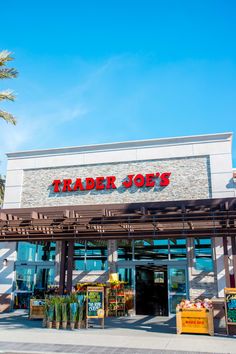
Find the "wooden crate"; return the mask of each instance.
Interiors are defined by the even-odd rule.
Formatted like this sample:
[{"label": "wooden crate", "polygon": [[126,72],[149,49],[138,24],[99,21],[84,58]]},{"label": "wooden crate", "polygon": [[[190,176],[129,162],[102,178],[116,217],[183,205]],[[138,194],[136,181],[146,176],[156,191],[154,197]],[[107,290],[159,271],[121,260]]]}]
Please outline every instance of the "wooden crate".
[{"label": "wooden crate", "polygon": [[[29,319],[42,319],[44,318],[44,300],[36,299],[30,299]],[[42,305],[37,304],[40,302],[43,303]]]},{"label": "wooden crate", "polygon": [[212,309],[208,309],[202,308],[204,309],[183,309],[177,310],[176,315],[176,320],[177,334],[185,333],[189,333],[208,334],[212,336],[214,335],[213,312]]}]

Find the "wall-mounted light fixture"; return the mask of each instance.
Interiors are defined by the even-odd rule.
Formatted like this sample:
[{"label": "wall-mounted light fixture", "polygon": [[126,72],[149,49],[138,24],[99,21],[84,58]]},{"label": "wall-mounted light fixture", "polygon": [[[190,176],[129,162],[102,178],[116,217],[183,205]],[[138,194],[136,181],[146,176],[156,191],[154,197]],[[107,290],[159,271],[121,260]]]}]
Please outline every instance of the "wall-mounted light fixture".
[{"label": "wall-mounted light fixture", "polygon": [[9,261],[5,258],[4,260],[3,258],[3,266],[7,266],[8,262]]}]

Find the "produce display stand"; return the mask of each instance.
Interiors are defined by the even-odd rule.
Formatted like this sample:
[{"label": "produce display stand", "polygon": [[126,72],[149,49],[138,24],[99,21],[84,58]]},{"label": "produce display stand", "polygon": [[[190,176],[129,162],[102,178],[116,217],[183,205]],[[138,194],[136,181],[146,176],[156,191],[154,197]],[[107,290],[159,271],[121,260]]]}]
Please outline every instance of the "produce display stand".
[{"label": "produce display stand", "polygon": [[236,333],[236,288],[226,288],[224,289],[225,297],[225,311],[226,325],[227,335]]},{"label": "produce display stand", "polygon": [[29,319],[43,319],[44,317],[44,312],[45,300],[41,299],[30,299],[29,317]]},{"label": "produce display stand", "polygon": [[107,315],[110,317],[116,317],[125,316],[125,291],[124,286],[120,286],[117,288],[112,288],[108,289],[107,302],[108,307],[107,310]]},{"label": "produce display stand", "polygon": [[188,308],[184,309],[177,309],[176,316],[176,320],[177,334],[185,333],[189,333],[208,334],[212,336],[214,335],[213,312],[213,309],[199,308],[201,309],[193,308],[186,309]]}]

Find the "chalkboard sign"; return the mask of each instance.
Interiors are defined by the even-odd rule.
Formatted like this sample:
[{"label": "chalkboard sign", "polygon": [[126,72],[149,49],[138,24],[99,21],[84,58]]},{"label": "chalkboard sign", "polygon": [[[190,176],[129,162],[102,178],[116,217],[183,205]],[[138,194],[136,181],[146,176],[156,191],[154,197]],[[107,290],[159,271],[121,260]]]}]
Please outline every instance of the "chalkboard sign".
[{"label": "chalkboard sign", "polygon": [[225,301],[226,317],[226,321],[228,325],[236,325],[236,288],[225,288]]},{"label": "chalkboard sign", "polygon": [[100,318],[104,317],[102,315],[104,312],[104,288],[102,287],[87,287],[87,307],[86,312],[87,318]]}]

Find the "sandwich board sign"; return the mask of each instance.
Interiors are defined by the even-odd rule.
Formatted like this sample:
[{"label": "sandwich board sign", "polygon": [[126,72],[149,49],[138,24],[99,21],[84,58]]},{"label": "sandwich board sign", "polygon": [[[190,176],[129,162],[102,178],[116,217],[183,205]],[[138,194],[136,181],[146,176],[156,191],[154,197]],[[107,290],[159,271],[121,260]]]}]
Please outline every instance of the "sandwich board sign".
[{"label": "sandwich board sign", "polygon": [[225,305],[226,319],[227,333],[229,333],[229,327],[235,325],[236,325],[236,288],[225,288]]},{"label": "sandwich board sign", "polygon": [[87,287],[86,306],[86,328],[88,328],[88,323],[89,319],[101,319],[101,324],[104,329],[104,312],[105,314],[104,307],[104,288],[102,287]]}]

